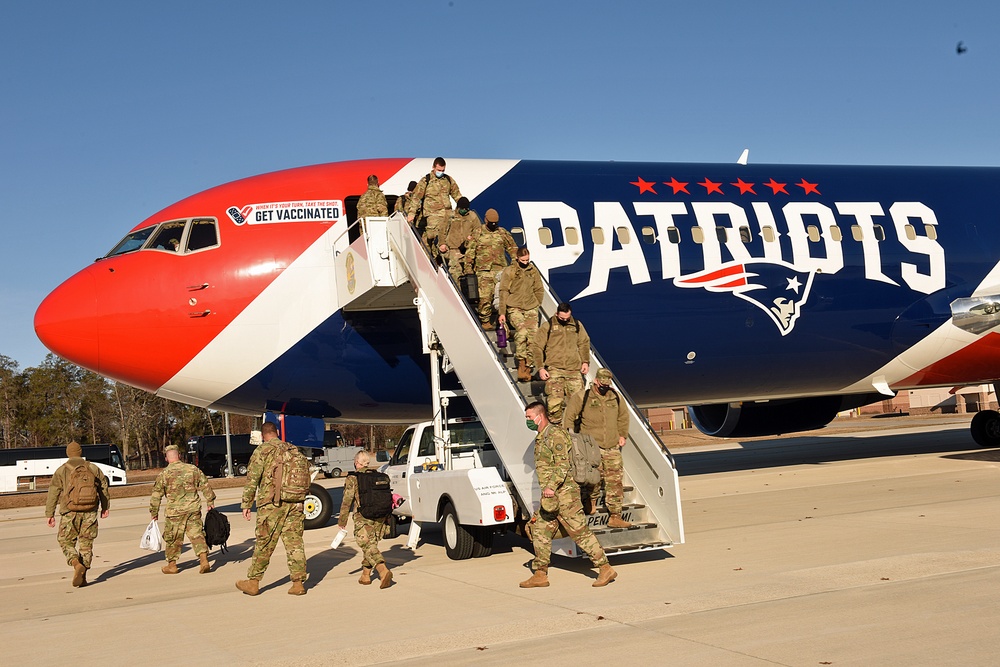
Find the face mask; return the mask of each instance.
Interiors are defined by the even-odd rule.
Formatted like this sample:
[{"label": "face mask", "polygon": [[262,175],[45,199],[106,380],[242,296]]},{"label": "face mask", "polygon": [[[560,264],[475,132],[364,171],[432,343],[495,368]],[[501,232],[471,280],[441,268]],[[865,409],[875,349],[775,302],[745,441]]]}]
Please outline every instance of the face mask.
[{"label": "face mask", "polygon": [[606,394],[609,388],[609,387],[605,385],[602,385],[597,387],[598,394],[602,395],[602,396]]},{"label": "face mask", "polygon": [[436,177],[439,178],[443,177],[445,172],[443,171],[436,171],[434,172]]},{"label": "face mask", "polygon": [[528,267],[530,262],[523,262],[520,260],[518,260],[518,263],[521,268],[526,268]]},{"label": "face mask", "polygon": [[493,222],[489,222],[488,224],[487,222],[487,228],[491,231],[495,231],[498,227],[498,223]]},{"label": "face mask", "polygon": [[537,431],[538,429],[538,425],[531,419],[526,419],[526,425],[529,430],[533,431]]},{"label": "face mask", "polygon": [[570,322],[570,318],[565,319],[559,318],[557,317],[558,322],[563,326],[567,326]]},{"label": "face mask", "polygon": [[469,211],[469,209],[458,209],[458,213],[463,216],[464,216],[468,215]]}]

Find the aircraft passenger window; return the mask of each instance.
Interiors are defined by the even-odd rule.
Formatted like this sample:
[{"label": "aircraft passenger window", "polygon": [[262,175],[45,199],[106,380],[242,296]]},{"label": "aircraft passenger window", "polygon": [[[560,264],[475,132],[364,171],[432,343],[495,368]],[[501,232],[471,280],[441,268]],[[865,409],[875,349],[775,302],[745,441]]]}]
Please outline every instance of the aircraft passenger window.
[{"label": "aircraft passenger window", "polygon": [[515,241],[516,245],[519,247],[526,245],[526,241],[523,228],[519,227],[515,227],[510,230],[510,232]]},{"label": "aircraft passenger window", "polygon": [[766,225],[761,228],[761,234],[765,242],[772,243],[777,239],[774,228]]},{"label": "aircraft passenger window", "polygon": [[859,242],[863,240],[863,232],[862,228],[858,225],[852,225],[851,230],[853,239]]},{"label": "aircraft passenger window", "polygon": [[907,224],[904,226],[904,230],[906,238],[910,240],[916,240],[916,234],[915,229],[912,224]]},{"label": "aircraft passenger window", "polygon": [[885,235],[884,228],[880,225],[874,225],[873,228],[875,239],[880,242],[885,240]]},{"label": "aircraft passenger window", "polygon": [[653,228],[649,226],[644,226],[641,230],[642,236],[644,241],[648,244],[655,244],[657,239],[655,232]]},{"label": "aircraft passenger window", "polygon": [[538,228],[538,233],[539,241],[542,246],[548,246],[552,245],[553,241],[551,230],[544,227]]},{"label": "aircraft passenger window", "polygon": [[141,248],[156,228],[155,225],[135,232],[128,235],[121,241],[109,252],[104,257],[109,257],[135,251]]},{"label": "aircraft passenger window", "polygon": [[751,232],[749,227],[745,226],[740,226],[739,231],[740,239],[742,243],[747,244],[751,242],[752,238]]},{"label": "aircraft passenger window", "polygon": [[807,236],[811,242],[820,242],[820,233],[819,228],[815,225],[807,225]]},{"label": "aircraft passenger window", "polygon": [[219,245],[218,234],[215,220],[209,219],[193,219],[187,243],[187,251],[193,251],[213,247]]},{"label": "aircraft passenger window", "polygon": [[937,238],[936,226],[928,224],[924,226],[926,237],[931,240],[936,240]]},{"label": "aircraft passenger window", "polygon": [[716,229],[716,234],[718,239],[720,243],[726,243],[728,237],[727,232],[727,228],[719,226]]},{"label": "aircraft passenger window", "polygon": [[831,225],[829,228],[829,236],[833,241],[838,243],[842,241],[842,234],[839,226]]},{"label": "aircraft passenger window", "polygon": [[186,221],[171,221],[161,225],[157,231],[149,247],[153,249],[164,250],[172,252],[178,252]]},{"label": "aircraft passenger window", "polygon": [[630,243],[630,237],[629,228],[625,227],[617,227],[616,231],[619,241],[622,245],[626,245]]},{"label": "aircraft passenger window", "polygon": [[576,227],[569,227],[565,229],[565,240],[566,244],[575,246],[580,244],[579,231]]},{"label": "aircraft passenger window", "polygon": [[668,240],[671,244],[678,245],[681,241],[681,237],[679,229],[672,226],[667,228],[667,236]]},{"label": "aircraft passenger window", "polygon": [[697,244],[704,244],[704,233],[702,227],[693,227],[691,230],[693,242]]},{"label": "aircraft passenger window", "polygon": [[591,228],[591,234],[592,240],[595,245],[600,245],[605,242],[604,237],[603,229],[598,227]]}]

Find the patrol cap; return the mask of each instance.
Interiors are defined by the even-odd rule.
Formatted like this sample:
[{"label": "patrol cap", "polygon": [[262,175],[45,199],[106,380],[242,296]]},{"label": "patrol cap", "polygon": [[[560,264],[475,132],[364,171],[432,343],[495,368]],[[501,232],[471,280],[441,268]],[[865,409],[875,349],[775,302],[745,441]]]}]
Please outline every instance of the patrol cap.
[{"label": "patrol cap", "polygon": [[467,197],[462,196],[457,201],[457,207],[466,209],[470,207],[470,202]]},{"label": "patrol cap", "polygon": [[163,451],[165,455],[167,452],[174,451],[179,453],[180,449],[177,445],[167,445]]},{"label": "patrol cap", "polygon": [[496,210],[491,208],[486,211],[485,216],[485,222],[499,222],[499,216]]},{"label": "patrol cap", "polygon": [[71,441],[66,447],[66,451],[67,457],[72,458],[81,458],[83,454],[81,445],[75,441]]},{"label": "patrol cap", "polygon": [[613,381],[613,376],[610,370],[606,368],[602,368],[597,371],[596,376],[596,380],[604,384],[608,384]]}]

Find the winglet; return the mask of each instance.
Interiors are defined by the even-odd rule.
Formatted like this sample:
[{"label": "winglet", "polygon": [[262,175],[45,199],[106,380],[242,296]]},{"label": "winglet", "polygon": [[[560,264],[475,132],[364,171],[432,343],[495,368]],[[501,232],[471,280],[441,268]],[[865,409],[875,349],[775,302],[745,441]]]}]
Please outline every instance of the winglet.
[{"label": "winglet", "polygon": [[748,164],[749,148],[744,149],[741,155],[737,161],[737,164],[744,165],[744,166]]}]

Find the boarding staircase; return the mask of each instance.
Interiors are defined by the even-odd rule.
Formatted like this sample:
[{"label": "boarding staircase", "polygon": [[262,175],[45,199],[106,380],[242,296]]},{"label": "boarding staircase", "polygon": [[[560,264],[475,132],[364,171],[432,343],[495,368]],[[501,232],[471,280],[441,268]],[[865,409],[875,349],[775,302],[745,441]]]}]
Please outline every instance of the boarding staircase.
[{"label": "boarding staircase", "polygon": [[[344,311],[416,308],[422,325],[424,350],[431,358],[436,435],[441,436],[441,404],[460,394],[468,397],[506,469],[506,473],[524,519],[539,507],[540,491],[534,471],[533,448],[534,434],[525,427],[524,408],[530,400],[543,400],[544,382],[518,383],[511,349],[497,350],[496,333],[483,331],[476,314],[444,267],[438,267],[403,216],[398,213],[389,218],[363,218],[333,244],[339,302]],[[602,505],[587,519],[608,555],[664,548],[684,542],[678,478],[674,460],[622,387],[615,385],[630,414],[629,442],[623,450],[625,501],[623,516],[634,525],[627,529],[608,529],[608,514]],[[453,370],[462,386],[460,391],[442,391],[438,367],[447,372]],[[552,551],[571,556],[581,555],[577,546],[568,537],[554,542]],[[547,284],[541,310],[545,319],[555,314],[558,301]],[[592,347],[588,381],[606,364]]]}]

